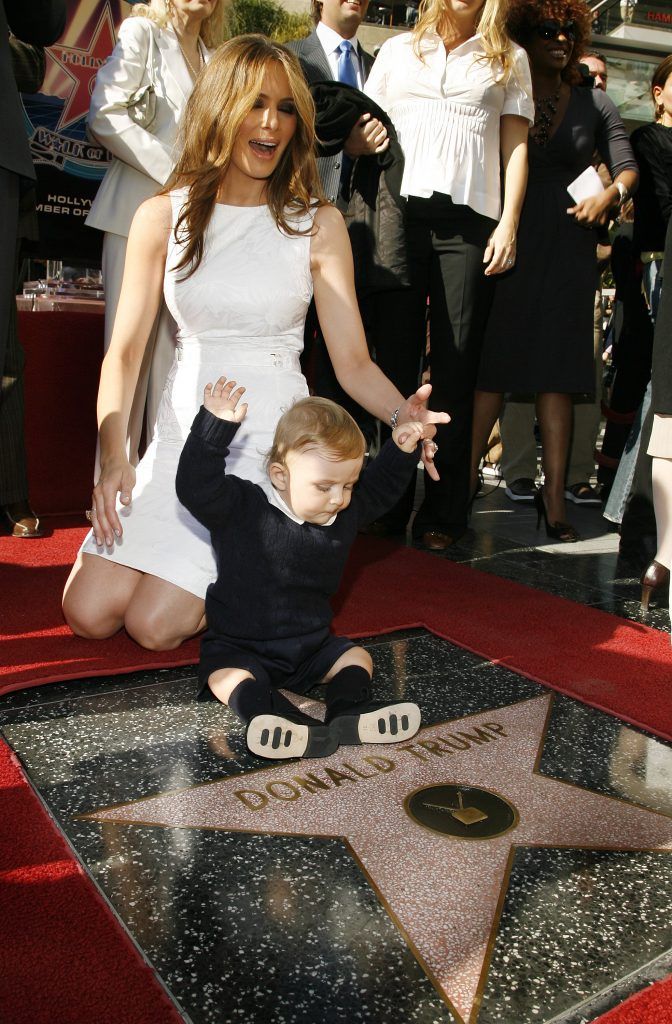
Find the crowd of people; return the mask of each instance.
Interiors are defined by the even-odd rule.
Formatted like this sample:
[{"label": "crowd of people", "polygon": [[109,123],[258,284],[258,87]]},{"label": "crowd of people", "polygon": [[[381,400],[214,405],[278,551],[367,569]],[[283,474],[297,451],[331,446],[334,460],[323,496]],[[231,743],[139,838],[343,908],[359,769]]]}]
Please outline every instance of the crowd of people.
[{"label": "crowd of people", "polygon": [[[350,645],[324,645],[328,622],[301,615],[324,537],[335,538],[346,521],[385,534],[411,533],[422,547],[443,552],[464,534],[479,485],[479,467],[496,419],[511,427],[519,395],[534,401],[542,445],[543,485],[535,485],[536,467],[507,482],[512,498],[533,501],[549,538],[576,542],[565,501],[595,503],[591,464],[568,476],[574,448],[593,447],[599,423],[601,348],[596,322],[599,247],[610,244],[607,232],[633,194],[647,302],[656,318],[672,184],[672,57],[657,68],[652,88],[656,117],[630,141],[607,87],[605,59],[590,50],[591,13],[583,0],[423,0],[412,30],[388,38],[373,61],[356,39],[367,5],[313,0],[314,32],[286,47],[254,35],[226,39],[226,0],[150,0],[123,23],[114,53],[98,73],[89,116],[89,130],[113,155],[87,223],[103,232],[106,349],[98,396],[99,456],[89,517],[91,525],[67,584],[62,608],[75,634],[100,639],[123,629],[145,648],[170,649],[205,629],[203,690],[233,705],[248,724],[256,717],[256,750],[274,736],[284,749],[330,750],[336,737],[365,735],[369,712],[381,736],[404,738],[420,725],[414,709],[371,705],[369,655]],[[642,577],[648,593],[670,576],[672,482],[665,339],[657,333],[651,453],[659,541],[657,555]],[[228,632],[226,594],[249,589],[286,556],[293,566],[283,596],[297,630],[269,649],[255,632]],[[288,408],[305,401],[309,391],[347,407],[357,421],[358,451],[307,430],[278,455],[276,425]],[[316,726],[279,709],[271,680],[327,681],[327,720],[354,715],[355,725]],[[240,536],[247,562],[234,571],[216,536],[236,536],[237,507],[223,481],[247,481],[257,505]],[[417,473],[398,472],[384,500],[364,499],[395,459],[406,466],[424,460],[424,497],[412,518]],[[356,515],[347,512],[364,456],[379,430],[387,444],[362,477]],[[334,591],[340,568],[320,580],[320,594]],[[307,472],[300,457],[312,453],[326,464]],[[201,453],[185,465],[184,443]],[[285,538],[269,546],[268,530]],[[591,413],[581,425],[581,399]],[[533,417],[520,433],[532,437]],[[203,501],[190,495],[204,485]]]}]

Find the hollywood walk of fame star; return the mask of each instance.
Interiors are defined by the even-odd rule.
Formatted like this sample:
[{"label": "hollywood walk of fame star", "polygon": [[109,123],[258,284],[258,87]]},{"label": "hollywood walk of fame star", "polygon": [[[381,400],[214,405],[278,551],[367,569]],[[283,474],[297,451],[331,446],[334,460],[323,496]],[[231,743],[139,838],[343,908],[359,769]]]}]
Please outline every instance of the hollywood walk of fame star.
[{"label": "hollywood walk of fame star", "polygon": [[[522,846],[616,850],[672,850],[672,818],[538,774],[537,769],[552,697],[545,696],[422,729],[413,741],[395,746],[343,747],[328,759],[280,764],[81,816],[93,820],[271,834],[344,838],[387,909],[447,1004],[461,1022],[476,1022],[515,848]],[[428,828],[413,817],[406,807],[426,787],[425,812],[459,822],[469,841]],[[486,790],[485,798],[510,809],[507,827],[475,842],[468,828],[483,828],[485,802],[479,806],[478,790]],[[463,788],[467,800],[451,808],[436,786]]]},{"label": "hollywood walk of fame star", "polygon": [[49,55],[70,80],[69,91],[57,125],[56,130],[61,131],[77,121],[88,113],[96,74],[99,69],[113,50],[115,43],[114,25],[109,5],[105,3],[87,46],[66,46],[58,43],[46,50]]}]

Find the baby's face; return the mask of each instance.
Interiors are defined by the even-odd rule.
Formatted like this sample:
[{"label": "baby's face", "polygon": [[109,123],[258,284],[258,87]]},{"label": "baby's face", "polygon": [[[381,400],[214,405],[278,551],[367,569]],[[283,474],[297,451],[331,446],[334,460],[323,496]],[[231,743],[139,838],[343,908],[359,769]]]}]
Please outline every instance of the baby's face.
[{"label": "baby's face", "polygon": [[[353,489],[359,477],[363,462],[363,455],[353,459],[342,459],[322,448],[312,448],[304,450],[287,452],[284,468],[284,488],[279,488],[285,501],[297,517],[317,525],[324,525],[336,514],[344,510],[350,503]],[[270,473],[275,487],[279,485]]]}]

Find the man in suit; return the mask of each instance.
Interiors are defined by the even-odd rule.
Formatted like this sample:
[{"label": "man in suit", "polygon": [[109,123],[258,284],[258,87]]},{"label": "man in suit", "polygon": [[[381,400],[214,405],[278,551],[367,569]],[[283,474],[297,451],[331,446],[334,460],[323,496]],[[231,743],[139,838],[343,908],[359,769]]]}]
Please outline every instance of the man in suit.
[{"label": "man in suit", "polygon": [[[0,7],[0,155],[0,304],[0,378],[13,380],[16,373],[15,317],[16,257],[20,204],[35,178],[13,66],[9,40],[10,32],[22,41],[39,47],[53,44],[64,31],[66,15],[65,0],[35,0],[30,4],[17,0],[2,0]],[[39,522],[30,508],[24,461],[4,460],[0,464],[0,505],[13,537],[25,538],[39,536]],[[12,453],[23,434],[22,402],[13,402],[10,411],[12,421],[19,417],[19,422],[3,423],[2,449]],[[5,405],[4,387],[0,402]]]},{"label": "man in suit", "polygon": [[[373,57],[363,50],[356,38],[357,31],[367,11],[369,0],[311,0],[312,14],[316,27],[308,37],[286,44],[297,54],[308,85],[333,80],[361,90],[372,67]],[[343,149],[328,156],[318,156],[318,169],[324,193],[328,200],[344,210],[347,203],[349,182],[354,159],[382,152],[388,145],[386,128],[379,120],[365,112],[360,118],[343,141]],[[304,350],[308,361],[315,361],[312,376],[316,393],[340,403],[354,416],[368,441],[372,441],[376,431],[373,419],[346,395],[337,382],[318,323],[314,305],[312,303],[305,324]],[[329,110],[323,109],[322,114],[318,111],[316,126],[319,139],[321,115],[329,116]]]},{"label": "man in suit", "polygon": [[[307,82],[311,84],[331,79],[362,90],[374,60],[357,42],[356,33],[367,11],[369,0],[311,0],[312,14],[316,27],[308,37],[287,44],[298,56]],[[337,204],[347,186],[348,172],[355,158],[380,152],[386,147],[387,132],[380,121],[365,113],[344,141],[343,151],[318,159],[318,168],[324,192],[329,201]],[[320,137],[320,118],[318,114],[317,133]],[[344,153],[348,160],[342,162]]]}]

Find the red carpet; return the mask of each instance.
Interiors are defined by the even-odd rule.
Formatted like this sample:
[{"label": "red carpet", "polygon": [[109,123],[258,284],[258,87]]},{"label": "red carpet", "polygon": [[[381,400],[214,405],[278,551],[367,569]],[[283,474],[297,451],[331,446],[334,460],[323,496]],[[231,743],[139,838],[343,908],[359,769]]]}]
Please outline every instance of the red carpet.
[{"label": "red carpet", "polygon": [[632,996],[624,1002],[620,1006],[598,1018],[592,1024],[672,1024],[672,975],[663,981],[659,981],[655,984]]},{"label": "red carpet", "polygon": [[[336,630],[351,636],[367,636],[420,625],[460,646],[497,661],[534,680],[672,740],[672,653],[669,636],[651,628],[518,584],[391,543],[369,538],[358,541],[337,603]],[[132,671],[141,668],[189,664],[197,660],[197,641],[190,641],[177,651],[158,654],[142,650],[123,634],[101,643],[73,638],[61,618],[60,593],[84,530],[73,526],[72,521],[41,541],[21,542],[1,538],[0,555],[3,593],[13,597],[0,608],[3,665],[0,669],[0,693],[57,680]]]},{"label": "red carpet", "polygon": [[593,1024],[672,1024],[672,975],[631,997],[622,1004],[597,1019]]},{"label": "red carpet", "polygon": [[[502,663],[527,676],[667,738],[672,738],[672,701],[668,698],[672,664],[669,637],[646,627],[411,550],[368,539],[357,544],[338,604],[336,629],[356,637],[421,625],[461,646]],[[0,741],[0,797],[5,828],[0,833],[0,927],[12,929],[1,934],[0,1005],[11,1024],[94,1024],[178,1024],[179,1019],[152,975],[88,879],[28,785],[5,744]],[[2,594],[13,596],[0,607],[3,664],[0,668],[0,693],[59,679],[126,672],[138,668],[192,663],[198,655],[195,641],[171,655],[146,653],[122,635],[102,644],[72,638],[61,619],[60,593],[84,529],[72,521],[58,523],[53,535],[35,543],[0,539]],[[599,1024],[672,1024],[672,979],[648,988],[601,1018]]]},{"label": "red carpet", "polygon": [[176,1012],[153,975],[80,866],[32,790],[7,745],[0,740],[0,949],[0,1017],[7,1024],[180,1024],[182,1017]]}]

